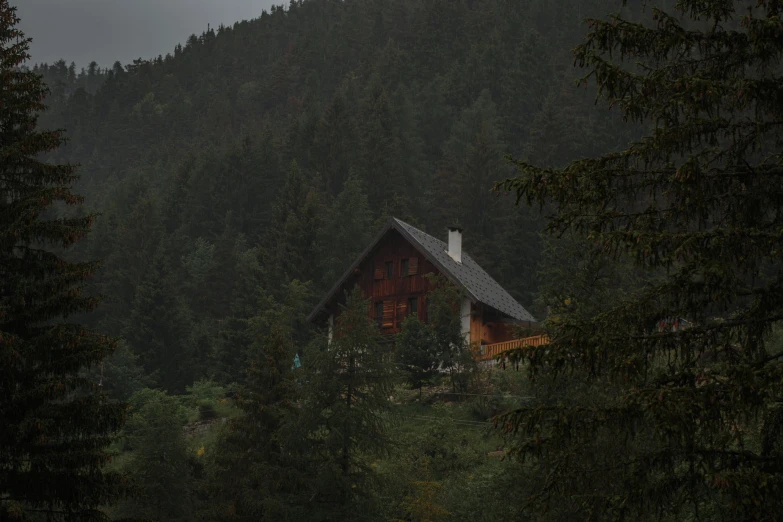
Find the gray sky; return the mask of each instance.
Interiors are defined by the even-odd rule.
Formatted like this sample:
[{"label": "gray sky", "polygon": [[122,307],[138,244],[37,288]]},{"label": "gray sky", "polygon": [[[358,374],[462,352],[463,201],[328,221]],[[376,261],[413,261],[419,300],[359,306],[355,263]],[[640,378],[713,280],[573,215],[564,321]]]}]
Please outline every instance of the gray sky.
[{"label": "gray sky", "polygon": [[52,62],[62,58],[69,62],[74,61],[78,67],[86,66],[93,59],[103,67],[111,66],[117,59],[125,65],[135,58],[149,58],[172,51],[176,43],[184,43],[189,35],[204,32],[208,23],[215,28],[221,23],[228,25],[240,20],[256,18],[273,4],[288,3],[282,0],[11,0],[11,4],[17,6],[17,14],[21,19],[20,28],[33,40],[31,48],[32,62]]}]

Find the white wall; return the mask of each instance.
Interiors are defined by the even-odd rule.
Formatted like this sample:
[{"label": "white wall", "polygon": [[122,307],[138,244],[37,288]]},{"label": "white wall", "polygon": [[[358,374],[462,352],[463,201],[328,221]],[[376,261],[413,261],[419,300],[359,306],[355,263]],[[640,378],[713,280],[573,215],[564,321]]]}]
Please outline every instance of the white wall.
[{"label": "white wall", "polygon": [[468,298],[463,298],[461,302],[460,312],[461,320],[461,329],[462,333],[465,338],[466,343],[470,342],[471,314],[471,300]]}]

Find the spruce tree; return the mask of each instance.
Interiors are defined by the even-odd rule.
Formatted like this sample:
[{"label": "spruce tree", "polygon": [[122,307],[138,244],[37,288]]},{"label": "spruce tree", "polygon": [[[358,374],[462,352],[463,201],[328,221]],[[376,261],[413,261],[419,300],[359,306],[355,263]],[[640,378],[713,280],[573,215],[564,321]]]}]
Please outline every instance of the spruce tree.
[{"label": "spruce tree", "polygon": [[176,278],[181,265],[174,256],[172,242],[167,239],[159,244],[158,249],[150,261],[146,275],[136,290],[134,300],[123,335],[144,368],[155,384],[170,391],[182,392],[193,380],[204,361],[198,355],[198,347],[193,338],[194,334],[192,311],[188,306]]},{"label": "spruce tree", "polygon": [[359,133],[360,150],[358,162],[360,172],[368,182],[369,196],[371,205],[379,205],[394,194],[405,194],[405,190],[411,180],[407,178],[402,166],[402,153],[399,129],[398,114],[389,94],[377,75],[373,75],[369,80],[359,111],[360,118]]},{"label": "spruce tree", "polygon": [[325,218],[323,227],[320,232],[319,247],[322,251],[321,259],[323,287],[328,288],[336,281],[368,244],[371,239],[370,234],[374,233],[372,219],[372,212],[370,208],[363,181],[351,170],[344,185],[343,189],[331,205]]},{"label": "spruce tree", "polygon": [[630,258],[651,277],[648,283],[625,295],[609,309],[590,314],[560,312],[548,347],[528,349],[527,358],[533,373],[573,370],[607,386],[591,403],[563,396],[559,402],[521,408],[507,415],[501,425],[514,439],[513,450],[547,471],[528,503],[537,513],[556,506],[571,519],[634,520],[647,517],[663,520],[777,520],[783,507],[783,414],[780,381],[783,370],[783,354],[768,343],[771,328],[783,318],[781,255],[783,220],[781,133],[783,111],[780,66],[783,27],[780,2],[759,1],[754,7],[735,2],[679,0],[671,12],[651,8],[652,23],[634,22],[618,16],[589,20],[590,34],[575,50],[576,64],[587,68],[601,95],[629,121],[651,126],[649,135],[618,152],[573,162],[559,170],[518,162],[519,176],[504,183],[520,199],[554,209],[548,227],[552,233],[574,232],[590,241],[592,254],[617,259]]},{"label": "spruce tree", "polygon": [[357,286],[347,297],[346,303],[337,318],[332,339],[327,347],[317,340],[304,355],[303,363],[307,370],[304,378],[303,401],[297,428],[302,434],[303,454],[307,455],[313,470],[313,479],[310,484],[311,491],[305,496],[307,509],[313,520],[357,520],[366,518],[374,507],[373,489],[376,476],[367,459],[387,449],[388,440],[385,426],[390,405],[389,397],[395,380],[394,363],[377,327],[368,312],[369,303]]},{"label": "spruce tree", "polygon": [[434,330],[428,325],[419,320],[414,314],[403,320],[401,330],[396,339],[395,348],[395,355],[400,368],[404,370],[408,377],[408,381],[411,386],[419,389],[419,397],[421,397],[422,386],[436,373],[439,361],[438,355],[436,350],[437,346]]},{"label": "spruce tree", "polygon": [[231,419],[220,439],[210,475],[210,489],[213,497],[210,501],[211,520],[289,520],[301,517],[302,503],[298,496],[304,479],[301,464],[286,446],[284,424],[294,422],[299,391],[296,386],[293,363],[295,354],[296,318],[301,316],[300,308],[307,295],[305,285],[289,284],[290,302],[268,308],[266,312],[252,321],[252,330],[258,339],[250,350],[246,381],[236,396],[236,405],[244,412],[241,416]]},{"label": "spruce tree", "polygon": [[351,111],[355,109],[349,102],[346,94],[350,89],[350,80],[346,80],[346,85],[336,91],[331,102],[324,110],[313,140],[313,155],[316,168],[324,178],[328,190],[331,195],[337,195],[341,190],[354,156],[356,133],[355,123]]},{"label": "spruce tree", "polygon": [[437,181],[440,188],[454,186],[457,190],[449,191],[449,196],[442,201],[439,209],[440,215],[448,221],[440,223],[445,227],[461,222],[470,226],[471,233],[467,235],[466,247],[483,267],[492,270],[494,259],[492,241],[499,227],[498,198],[491,191],[492,185],[507,176],[503,171],[509,167],[503,160],[504,144],[501,140],[497,122],[496,107],[488,90],[484,90],[471,106],[463,110],[459,118],[452,126],[450,135],[443,147],[444,161],[440,169]]},{"label": "spruce tree", "polygon": [[443,275],[426,274],[429,288],[427,295],[427,322],[432,331],[432,337],[434,341],[433,350],[437,359],[437,366],[442,370],[447,370],[451,378],[452,386],[455,391],[459,388],[464,391],[466,383],[464,378],[473,370],[474,364],[469,345],[462,332],[461,319],[461,302],[464,295],[460,289],[453,284]]},{"label": "spruce tree", "polygon": [[316,262],[317,242],[326,210],[325,195],[317,176],[308,182],[296,161],[292,160],[286,179],[275,200],[273,223],[269,230],[264,251],[267,286],[278,291],[284,284],[295,280],[311,282],[320,271],[320,265]]},{"label": "spruce tree", "polygon": [[188,450],[182,428],[186,413],[176,398],[158,390],[145,389],[134,395],[130,401],[135,410],[126,427],[126,444],[134,450],[126,466],[135,490],[133,497],[122,503],[112,514],[116,516],[125,516],[137,519],[175,522],[191,519],[192,504],[191,493],[192,480],[188,460]]},{"label": "spruce tree", "polygon": [[83,200],[69,189],[76,179],[76,166],[49,164],[40,158],[64,143],[63,131],[37,131],[38,114],[43,111],[47,90],[39,76],[22,68],[30,43],[16,27],[19,19],[7,0],[0,0],[0,193],[0,359],[3,368],[0,385],[0,520],[25,520],[41,514],[51,520],[101,520],[106,517],[98,508],[116,497],[121,485],[120,476],[103,470],[109,459],[108,444],[124,422],[125,405],[108,401],[94,382],[82,376],[82,369],[96,365],[114,349],[114,341],[75,323],[67,323],[68,316],[91,311],[99,299],[82,294],[84,282],[96,268],[96,263],[70,262],[55,252],[73,245],[87,233],[95,216],[53,217],[53,205],[78,206]]}]

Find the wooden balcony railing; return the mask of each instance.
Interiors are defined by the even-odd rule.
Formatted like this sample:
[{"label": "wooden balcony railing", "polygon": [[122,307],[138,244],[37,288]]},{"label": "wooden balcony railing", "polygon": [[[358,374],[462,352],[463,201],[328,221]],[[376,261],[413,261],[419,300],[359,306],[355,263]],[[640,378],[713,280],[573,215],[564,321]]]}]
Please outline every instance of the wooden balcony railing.
[{"label": "wooden balcony railing", "polygon": [[546,334],[542,334],[536,336],[479,346],[474,349],[474,359],[478,361],[483,361],[492,360],[498,355],[506,351],[527,345],[532,346],[541,346],[549,343],[549,338]]}]

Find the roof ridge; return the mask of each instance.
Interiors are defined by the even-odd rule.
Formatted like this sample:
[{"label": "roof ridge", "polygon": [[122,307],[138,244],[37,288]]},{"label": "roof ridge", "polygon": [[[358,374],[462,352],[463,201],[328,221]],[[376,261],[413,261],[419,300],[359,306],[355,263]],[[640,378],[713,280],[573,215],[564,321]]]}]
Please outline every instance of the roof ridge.
[{"label": "roof ridge", "polygon": [[[397,218],[392,218],[397,221],[397,223],[409,228],[426,236],[431,239],[443,244],[447,248],[444,251],[448,253],[448,242],[441,239],[427,232],[420,229],[401,220]],[[467,252],[464,249],[461,256],[470,258],[471,260],[475,262]]]},{"label": "roof ridge", "polygon": [[[475,301],[481,302],[494,308],[518,320],[530,321],[535,322],[533,316],[520,304],[463,249],[462,254],[462,262],[455,261],[448,252],[448,243],[394,217],[397,224],[401,226],[403,234],[417,243],[432,259],[433,263],[468,294]],[[435,245],[428,245],[424,242],[435,242]]]},{"label": "roof ridge", "polygon": [[468,254],[463,251],[461,263],[456,262],[448,253],[448,243],[412,225],[392,216],[365,250],[338,281],[311,313],[308,319],[312,319],[341,286],[355,267],[362,262],[382,237],[392,229],[397,230],[406,240],[410,241],[446,276],[465,291],[473,301],[483,303],[517,320],[535,322],[533,316],[520,304]]}]

